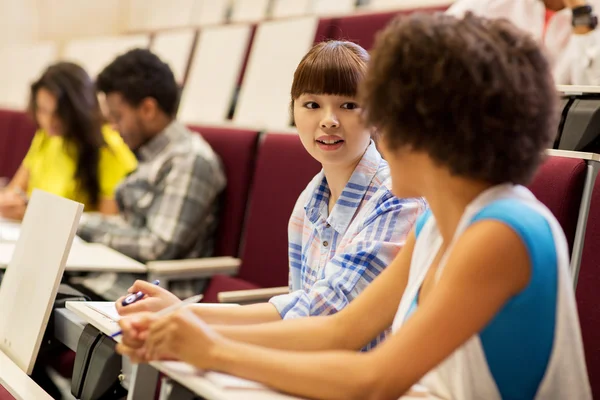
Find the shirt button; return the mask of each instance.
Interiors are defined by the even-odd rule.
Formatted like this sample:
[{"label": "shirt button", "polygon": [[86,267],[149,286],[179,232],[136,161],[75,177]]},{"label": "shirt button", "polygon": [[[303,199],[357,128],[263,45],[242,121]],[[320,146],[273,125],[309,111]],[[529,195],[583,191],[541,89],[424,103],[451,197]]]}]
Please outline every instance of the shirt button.
[{"label": "shirt button", "polygon": [[323,244],[324,247],[327,247],[328,246],[328,242],[326,241],[324,241]]}]

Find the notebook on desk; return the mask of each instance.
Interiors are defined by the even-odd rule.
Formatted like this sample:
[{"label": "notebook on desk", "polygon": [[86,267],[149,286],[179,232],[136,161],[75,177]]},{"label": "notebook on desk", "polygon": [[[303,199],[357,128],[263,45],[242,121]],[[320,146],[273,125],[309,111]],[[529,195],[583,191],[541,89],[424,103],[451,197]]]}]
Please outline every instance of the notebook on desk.
[{"label": "notebook on desk", "polygon": [[[104,316],[116,322],[120,320],[120,316],[117,311],[115,302],[95,302],[92,301],[84,303],[89,307],[98,312]],[[208,307],[220,307],[239,306],[236,304],[218,304],[220,303],[212,304],[209,303],[205,304],[197,304],[193,306]]]},{"label": "notebook on desk", "polygon": [[116,322],[120,320],[120,316],[117,311],[116,306],[114,302],[86,302],[86,305],[106,317]]}]

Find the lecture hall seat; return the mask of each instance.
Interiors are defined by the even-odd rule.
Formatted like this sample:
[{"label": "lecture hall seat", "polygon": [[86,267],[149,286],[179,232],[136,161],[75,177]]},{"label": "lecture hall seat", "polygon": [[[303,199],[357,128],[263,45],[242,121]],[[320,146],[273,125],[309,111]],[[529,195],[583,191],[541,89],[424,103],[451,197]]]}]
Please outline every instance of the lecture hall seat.
[{"label": "lecture hall seat", "polygon": [[259,137],[258,131],[240,129],[203,126],[188,126],[192,130],[199,133],[211,146],[216,153],[220,156],[225,172],[227,184],[222,200],[220,221],[216,236],[214,256],[218,257],[225,256],[238,257],[243,225],[245,217],[248,196],[253,176]]},{"label": "lecture hall seat", "polygon": [[376,33],[382,29],[396,16],[402,14],[409,14],[416,11],[423,12],[430,12],[443,11],[448,7],[428,7],[426,8],[397,10],[373,13],[357,14],[334,19],[331,23],[329,38],[337,40],[347,40],[352,41],[360,45],[367,50],[370,51],[373,46],[375,41]]},{"label": "lecture hall seat", "polygon": [[0,109],[0,177],[11,178],[15,173],[19,167],[28,150],[36,130],[36,125],[29,115],[21,111],[17,111],[4,109]]},{"label": "lecture hall seat", "polygon": [[596,180],[593,191],[584,243],[576,293],[576,297],[580,322],[589,377],[592,388],[593,398],[600,398],[600,290],[600,235],[600,180]]},{"label": "lecture hall seat", "polygon": [[267,133],[259,148],[243,238],[241,257],[242,262],[236,276],[218,275],[212,277],[205,291],[202,302],[209,303],[218,302],[218,293],[229,291],[287,286],[289,266],[288,261],[288,222],[297,199],[308,183],[321,169],[321,165],[306,152],[297,135],[287,134]]},{"label": "lecture hall seat", "polygon": [[[335,19],[328,17],[320,18],[316,29],[314,42],[315,44],[322,41],[327,40],[331,35],[331,26],[334,20]],[[251,35],[248,45],[248,49],[246,54],[244,60],[238,81],[238,88],[242,84],[244,75],[247,65],[250,54],[251,47],[256,31],[257,25],[253,23]]]},{"label": "lecture hall seat", "polygon": [[15,400],[15,399],[1,384],[0,387],[0,400]]},{"label": "lecture hall seat", "polygon": [[583,159],[561,157],[557,156],[549,156],[537,172],[533,180],[529,185],[529,188],[538,199],[550,209],[562,227],[569,245],[569,249],[572,250],[578,219],[580,204],[582,197],[585,180],[586,170],[586,163]]}]

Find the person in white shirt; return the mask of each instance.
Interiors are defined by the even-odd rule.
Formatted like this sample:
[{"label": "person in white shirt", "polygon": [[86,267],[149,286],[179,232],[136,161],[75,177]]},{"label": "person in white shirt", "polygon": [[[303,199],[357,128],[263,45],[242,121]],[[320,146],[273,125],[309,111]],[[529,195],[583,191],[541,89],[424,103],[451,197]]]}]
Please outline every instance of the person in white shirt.
[{"label": "person in white shirt", "polygon": [[557,84],[568,85],[600,85],[600,30],[597,26],[597,19],[595,12],[600,9],[600,0],[457,0],[446,12],[456,16],[461,16],[468,11],[489,18],[506,18],[518,27],[533,35],[544,47],[552,65],[554,78]]}]

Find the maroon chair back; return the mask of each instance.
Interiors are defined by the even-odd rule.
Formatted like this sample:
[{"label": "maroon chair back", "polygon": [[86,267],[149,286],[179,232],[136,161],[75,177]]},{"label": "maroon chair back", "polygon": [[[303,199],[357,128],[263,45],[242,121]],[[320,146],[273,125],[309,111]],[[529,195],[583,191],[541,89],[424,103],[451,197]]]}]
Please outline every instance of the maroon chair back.
[{"label": "maroon chair back", "polygon": [[572,158],[550,156],[544,163],[537,172],[529,186],[529,188],[538,199],[550,209],[562,227],[569,245],[569,249],[572,250],[584,185],[587,166],[584,160]]},{"label": "maroon chair back", "polygon": [[21,164],[28,150],[36,130],[36,126],[34,122],[27,113],[21,111],[7,110],[0,109],[0,177],[12,178],[15,173]]},{"label": "maroon chair back", "polygon": [[246,209],[249,190],[253,175],[259,135],[258,131],[202,126],[190,126],[189,128],[199,133],[211,146],[220,157],[226,174],[227,185],[223,195],[220,220],[216,235],[216,240],[214,252],[214,256],[226,256],[239,257],[240,243]]},{"label": "maroon chair back", "polygon": [[337,40],[346,40],[354,42],[360,45],[367,50],[371,50],[375,41],[376,33],[382,29],[395,17],[402,14],[409,14],[416,11],[423,12],[428,12],[445,11],[446,7],[431,7],[429,8],[423,8],[412,10],[398,10],[374,13],[353,15],[338,18],[332,21],[330,31],[330,38]]},{"label": "maroon chair back", "polygon": [[576,293],[577,304],[584,345],[585,354],[590,381],[594,398],[600,398],[600,276],[600,180],[597,180],[594,187],[588,219]]},{"label": "maroon chair back", "polygon": [[15,397],[10,394],[7,389],[0,385],[0,400],[15,400]]},{"label": "maroon chair back", "polygon": [[218,293],[224,291],[283,286],[288,284],[289,269],[288,254],[288,225],[292,210],[300,194],[311,180],[321,169],[321,165],[306,152],[297,135],[270,133],[265,135],[259,148],[246,223],[244,231],[241,255],[242,263],[237,277],[217,276],[212,278],[204,294],[203,302],[217,302]]}]

